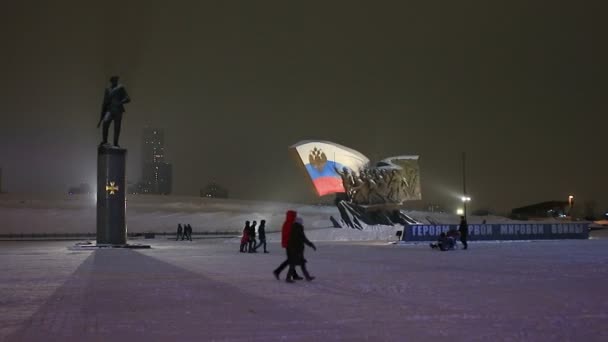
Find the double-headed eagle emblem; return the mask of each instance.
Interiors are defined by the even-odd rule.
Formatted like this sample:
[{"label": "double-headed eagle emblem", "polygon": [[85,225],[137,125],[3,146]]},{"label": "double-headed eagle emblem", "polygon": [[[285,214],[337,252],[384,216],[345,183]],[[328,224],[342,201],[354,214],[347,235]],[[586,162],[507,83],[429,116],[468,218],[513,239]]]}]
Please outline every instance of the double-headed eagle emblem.
[{"label": "double-headed eagle emblem", "polygon": [[309,155],[309,161],[310,165],[311,165],[320,172],[323,170],[327,162],[327,158],[325,154],[322,150],[315,147],[311,150],[311,151]]}]

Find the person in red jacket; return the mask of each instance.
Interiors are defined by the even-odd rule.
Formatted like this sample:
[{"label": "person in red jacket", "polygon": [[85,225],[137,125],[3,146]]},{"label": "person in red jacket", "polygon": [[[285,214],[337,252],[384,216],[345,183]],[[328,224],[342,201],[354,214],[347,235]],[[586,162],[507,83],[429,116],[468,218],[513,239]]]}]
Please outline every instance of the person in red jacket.
[{"label": "person in red jacket", "polygon": [[[282,226],[281,235],[281,244],[283,248],[287,251],[288,243],[292,225],[295,221],[297,216],[297,212],[289,209],[286,213],[286,219]],[[283,262],[278,268],[273,271],[274,276],[278,281],[280,278],[280,274],[289,264],[289,254],[288,259]],[[298,274],[294,272],[292,279],[297,280],[302,280],[303,278],[298,275]]]},{"label": "person in red jacket", "polygon": [[299,265],[307,281],[310,281],[316,278],[308,273],[306,266],[307,261],[304,257],[305,244],[316,251],[316,247],[313,243],[309,241],[304,232],[303,221],[301,217],[297,217],[291,229],[287,250],[289,263],[289,270],[285,281],[292,284],[294,281],[292,276],[295,272],[295,267]]},{"label": "person in red jacket", "polygon": [[249,243],[250,221],[246,221],[246,224],[243,230],[243,234],[242,236],[240,248],[240,252],[243,253],[247,252],[247,247]]}]

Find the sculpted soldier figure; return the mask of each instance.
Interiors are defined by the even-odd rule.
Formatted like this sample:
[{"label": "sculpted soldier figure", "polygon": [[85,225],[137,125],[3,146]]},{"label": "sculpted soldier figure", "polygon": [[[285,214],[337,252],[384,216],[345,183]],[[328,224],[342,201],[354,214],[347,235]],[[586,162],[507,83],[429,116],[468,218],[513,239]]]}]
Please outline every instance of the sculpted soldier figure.
[{"label": "sculpted soldier figure", "polygon": [[392,176],[389,185],[390,188],[389,197],[393,202],[398,203],[402,203],[401,192],[401,176],[398,170],[392,170]]},{"label": "sculpted soldier figure", "polygon": [[357,204],[370,204],[370,185],[368,175],[365,173],[361,173],[359,178],[356,181],[358,185],[353,188],[354,192],[355,192],[353,201]]},{"label": "sculpted soldier figure", "polygon": [[130,99],[124,86],[118,83],[120,77],[116,76],[112,76],[110,79],[111,86],[105,90],[101,113],[101,117],[97,125],[98,128],[103,121],[103,139],[101,144],[103,145],[107,144],[109,126],[114,121],[114,146],[119,147],[118,142],[120,133],[122,116],[125,111],[124,104],[130,103]]},{"label": "sculpted soldier figure", "polygon": [[335,170],[337,174],[339,174],[342,180],[343,186],[345,190],[345,192],[349,199],[351,199],[352,191],[354,183],[353,176],[349,171],[348,167],[343,167],[343,169],[341,172],[338,168],[334,167],[334,171]]},{"label": "sculpted soldier figure", "polygon": [[388,197],[389,199],[389,177],[386,169],[381,169],[378,175],[377,183],[378,185],[378,189],[377,191],[379,196],[384,203],[389,202]]}]

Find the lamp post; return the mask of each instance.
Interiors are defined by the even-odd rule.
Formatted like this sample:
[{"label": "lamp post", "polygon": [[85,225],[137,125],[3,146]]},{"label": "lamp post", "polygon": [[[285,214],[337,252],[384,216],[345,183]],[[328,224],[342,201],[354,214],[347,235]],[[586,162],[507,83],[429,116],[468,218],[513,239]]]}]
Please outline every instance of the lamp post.
[{"label": "lamp post", "polygon": [[572,210],[574,203],[574,197],[573,195],[569,195],[568,198],[568,202],[569,208],[568,217],[569,215],[572,220]]},{"label": "lamp post", "polygon": [[466,221],[467,217],[467,204],[471,199],[471,198],[467,196],[466,179],[466,153],[462,151],[462,177],[463,195],[461,199],[463,203],[463,213]]},{"label": "lamp post", "polygon": [[466,196],[462,196],[461,199],[463,203],[463,208],[464,208],[463,213],[466,221],[467,218],[467,203],[471,201],[471,197]]}]

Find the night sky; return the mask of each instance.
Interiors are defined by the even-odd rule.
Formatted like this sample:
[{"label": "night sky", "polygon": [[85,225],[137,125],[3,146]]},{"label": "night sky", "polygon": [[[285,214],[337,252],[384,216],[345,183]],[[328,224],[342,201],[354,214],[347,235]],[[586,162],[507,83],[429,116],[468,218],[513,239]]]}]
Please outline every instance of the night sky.
[{"label": "night sky", "polygon": [[119,73],[132,98],[124,118],[121,145],[129,149],[128,180],[133,183],[140,178],[141,138],[144,125],[165,129],[167,160],[173,164],[175,195],[198,195],[198,189],[213,180],[227,187],[234,198],[315,202],[311,186],[286,149],[301,139],[329,140],[354,148],[374,160],[401,154],[420,154],[423,203],[439,203],[452,210],[461,191],[460,152],[467,151],[468,186],[473,208],[505,209],[547,200],[566,200],[568,193],[576,195],[577,204],[596,199],[599,209],[608,209],[607,106],[608,83],[607,10],[601,1],[556,2],[552,1],[318,1],[282,1],[167,1],[152,4],[148,1],[39,1],[6,3],[0,13],[0,78],[0,158],[4,191],[65,193],[69,186],[95,181],[96,148],[102,134],[96,127],[104,88],[110,75]]}]

